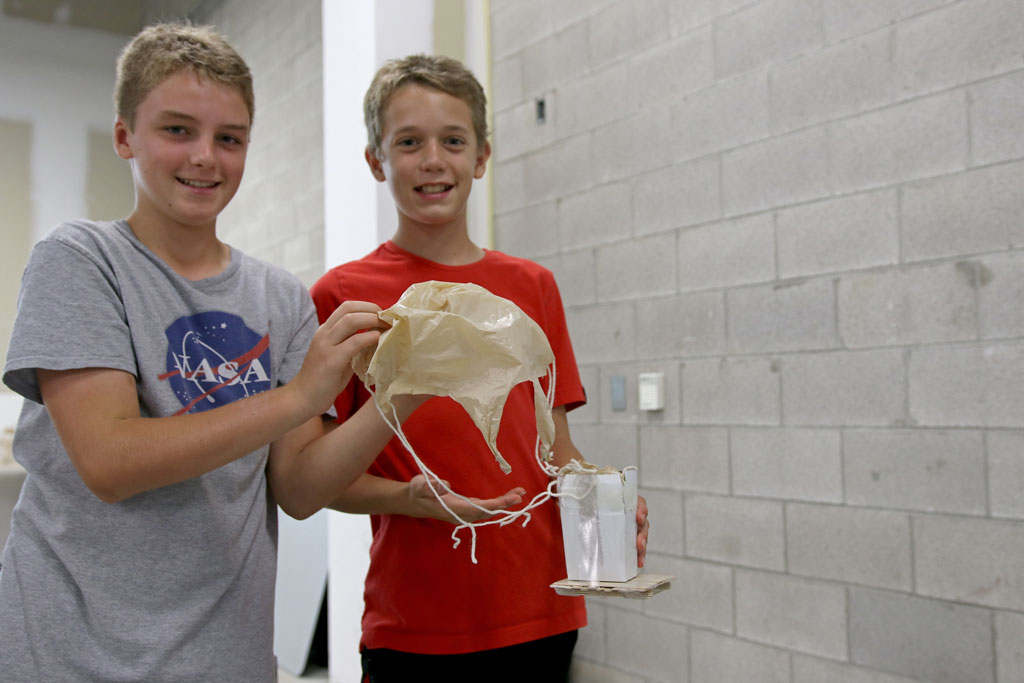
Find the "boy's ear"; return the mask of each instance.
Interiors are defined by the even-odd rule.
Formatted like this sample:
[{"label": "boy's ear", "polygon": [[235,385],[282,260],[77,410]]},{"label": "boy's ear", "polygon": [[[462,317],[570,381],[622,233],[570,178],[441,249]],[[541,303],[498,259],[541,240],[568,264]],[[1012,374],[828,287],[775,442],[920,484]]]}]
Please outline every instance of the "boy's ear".
[{"label": "boy's ear", "polygon": [[113,141],[115,151],[121,158],[128,159],[134,157],[129,140],[130,130],[121,117],[118,117],[115,122],[113,134]]},{"label": "boy's ear", "polygon": [[486,170],[486,165],[491,155],[492,150],[489,142],[484,141],[476,160],[474,168],[474,178],[478,179],[482,178]]},{"label": "boy's ear", "polygon": [[381,161],[378,158],[371,148],[368,145],[365,149],[364,156],[370,168],[372,174],[377,181],[384,182],[386,179]]}]

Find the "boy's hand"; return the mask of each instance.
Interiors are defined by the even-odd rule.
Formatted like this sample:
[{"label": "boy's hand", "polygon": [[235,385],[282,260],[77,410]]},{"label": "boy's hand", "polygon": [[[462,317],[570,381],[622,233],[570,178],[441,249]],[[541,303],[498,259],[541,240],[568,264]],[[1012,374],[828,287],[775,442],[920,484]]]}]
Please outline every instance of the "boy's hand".
[{"label": "boy's hand", "polygon": [[373,303],[358,301],[347,301],[338,307],[318,329],[314,335],[301,369],[290,385],[299,389],[299,395],[310,404],[312,415],[321,414],[327,411],[353,375],[351,359],[363,349],[376,344],[382,331],[389,326],[377,316],[381,308]]},{"label": "boy's hand", "polygon": [[648,509],[645,498],[639,495],[636,514],[637,528],[637,551],[638,567],[644,567],[647,547],[650,523],[648,517]]},{"label": "boy's hand", "polygon": [[[526,492],[523,488],[517,487],[500,496],[490,499],[469,498],[475,503],[492,512],[486,513],[469,504],[459,497],[449,493],[443,493],[441,497],[446,505],[464,521],[473,522],[491,517],[493,513],[520,504]],[[410,502],[421,512],[416,517],[436,519],[453,523],[457,522],[438,501],[431,489],[424,475],[418,474],[409,482],[407,490]],[[443,490],[435,480],[435,486],[439,491]]]}]

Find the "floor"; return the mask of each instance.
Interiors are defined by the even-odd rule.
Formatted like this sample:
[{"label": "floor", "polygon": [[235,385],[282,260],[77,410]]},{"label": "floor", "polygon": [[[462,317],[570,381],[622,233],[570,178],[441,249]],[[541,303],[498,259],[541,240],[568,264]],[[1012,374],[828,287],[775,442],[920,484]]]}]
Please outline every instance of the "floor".
[{"label": "floor", "polygon": [[329,675],[328,669],[314,666],[310,666],[301,677],[297,677],[288,672],[283,669],[279,669],[278,676],[278,683],[302,683],[308,681],[329,681]]}]

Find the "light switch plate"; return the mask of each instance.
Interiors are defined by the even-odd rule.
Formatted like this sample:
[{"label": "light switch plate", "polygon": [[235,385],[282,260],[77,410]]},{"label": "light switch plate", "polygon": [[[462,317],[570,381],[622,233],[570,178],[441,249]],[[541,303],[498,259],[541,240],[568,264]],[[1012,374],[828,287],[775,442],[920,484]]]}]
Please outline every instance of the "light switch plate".
[{"label": "light switch plate", "polygon": [[643,411],[656,411],[664,409],[664,373],[658,372],[650,373],[638,373],[638,397],[639,409]]},{"label": "light switch plate", "polygon": [[610,377],[611,409],[615,412],[622,412],[627,409],[626,394],[626,379],[624,375],[613,375]]}]

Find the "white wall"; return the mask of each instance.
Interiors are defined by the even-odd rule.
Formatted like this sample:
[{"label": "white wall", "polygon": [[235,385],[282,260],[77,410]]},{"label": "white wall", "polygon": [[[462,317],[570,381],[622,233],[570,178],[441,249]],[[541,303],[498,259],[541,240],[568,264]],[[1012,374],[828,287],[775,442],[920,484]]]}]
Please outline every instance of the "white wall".
[{"label": "white wall", "polygon": [[89,130],[112,130],[114,118],[112,101],[116,56],[129,37],[97,31],[9,18],[0,14],[0,110],[0,117],[31,122],[32,126],[32,174],[33,236],[37,239],[62,220],[86,215],[86,176]]}]

